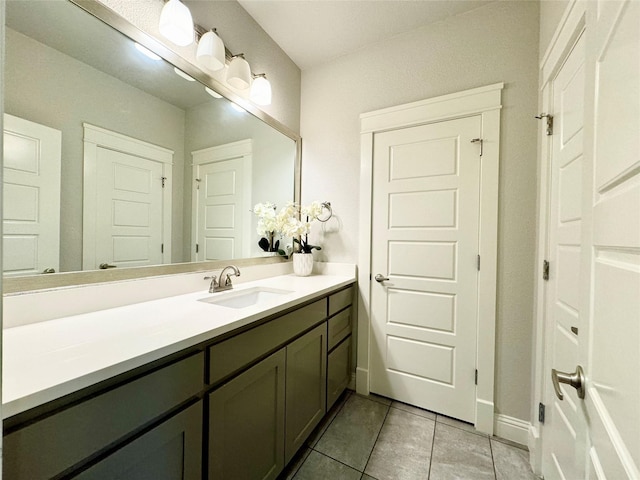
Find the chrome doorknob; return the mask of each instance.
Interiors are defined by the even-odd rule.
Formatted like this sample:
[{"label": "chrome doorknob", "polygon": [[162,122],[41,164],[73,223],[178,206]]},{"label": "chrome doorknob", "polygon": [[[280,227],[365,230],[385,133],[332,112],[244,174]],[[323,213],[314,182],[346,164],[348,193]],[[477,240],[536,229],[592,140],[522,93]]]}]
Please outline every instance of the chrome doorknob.
[{"label": "chrome doorknob", "polygon": [[581,399],[585,399],[585,379],[582,367],[578,365],[574,373],[568,373],[560,372],[555,369],[552,369],[551,376],[555,392],[559,400],[563,400],[563,394],[560,388],[560,383],[564,383],[576,388],[578,397]]},{"label": "chrome doorknob", "polygon": [[373,278],[379,283],[381,283],[385,281],[387,281],[390,279],[387,277],[385,277],[380,274],[375,274],[377,275]]},{"label": "chrome doorknob", "polygon": [[114,265],[106,263],[102,263],[99,265],[99,269],[107,269],[116,268],[116,265]]}]

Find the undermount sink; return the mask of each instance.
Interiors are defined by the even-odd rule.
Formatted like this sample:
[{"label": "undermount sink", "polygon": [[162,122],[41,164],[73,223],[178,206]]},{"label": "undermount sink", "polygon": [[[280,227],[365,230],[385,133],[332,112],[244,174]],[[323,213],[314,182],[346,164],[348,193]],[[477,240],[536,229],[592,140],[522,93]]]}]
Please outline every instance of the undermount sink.
[{"label": "undermount sink", "polygon": [[266,302],[287,294],[292,293],[292,291],[259,286],[238,291],[218,294],[205,298],[199,300],[199,301],[225,307],[239,309],[245,308]]}]

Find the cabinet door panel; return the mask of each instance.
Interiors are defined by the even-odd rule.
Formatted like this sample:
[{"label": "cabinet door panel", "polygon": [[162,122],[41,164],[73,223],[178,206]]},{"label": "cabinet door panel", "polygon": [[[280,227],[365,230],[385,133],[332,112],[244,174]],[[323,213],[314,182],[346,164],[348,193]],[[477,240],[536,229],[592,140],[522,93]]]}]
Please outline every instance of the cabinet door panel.
[{"label": "cabinet door panel", "polygon": [[347,336],[351,334],[352,324],[352,320],[351,309],[349,308],[330,318],[328,322],[328,349],[331,350]]},{"label": "cabinet door panel", "polygon": [[202,402],[198,402],[114,453],[89,469],[81,473],[77,478],[84,480],[101,480],[105,479],[122,480],[199,480],[202,476]]},{"label": "cabinet door panel", "polygon": [[355,287],[351,286],[329,296],[328,305],[328,311],[329,315],[333,315],[337,312],[346,307],[352,304],[353,296]]},{"label": "cabinet door panel", "polygon": [[287,346],[286,387],[286,424],[285,447],[285,464],[289,461],[324,415],[326,411],[326,344],[327,327],[325,322]]},{"label": "cabinet door panel", "polygon": [[350,380],[351,374],[350,366],[351,354],[351,337],[349,337],[331,352],[328,357],[327,380],[327,410],[329,410],[347,386]]},{"label": "cabinet door panel", "polygon": [[81,462],[127,435],[132,431],[153,420],[201,391],[204,374],[204,355],[199,353],[68,408],[62,411],[9,433],[4,437],[3,460],[3,476],[15,480],[28,480],[49,479]]},{"label": "cabinet door panel", "polygon": [[209,479],[258,480],[274,479],[284,467],[284,416],[285,394],[285,349],[281,349],[222,386],[210,394],[209,449]]},{"label": "cabinet door panel", "polygon": [[285,345],[289,340],[322,321],[326,318],[326,299],[323,299],[277,318],[215,345],[210,348],[210,373],[209,384],[213,384],[238,371],[251,362],[270,351]]}]

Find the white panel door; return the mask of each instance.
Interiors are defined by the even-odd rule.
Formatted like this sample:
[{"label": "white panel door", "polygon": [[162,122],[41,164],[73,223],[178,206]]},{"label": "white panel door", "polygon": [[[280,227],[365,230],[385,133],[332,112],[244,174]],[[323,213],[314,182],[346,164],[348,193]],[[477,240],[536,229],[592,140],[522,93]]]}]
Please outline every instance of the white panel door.
[{"label": "white panel door", "polygon": [[59,270],[61,149],[61,132],[57,130],[10,115],[4,114],[3,181],[3,265],[4,275],[30,275]]},{"label": "white panel door", "polygon": [[596,103],[588,105],[592,112],[589,138],[592,150],[593,164],[586,177],[585,209],[590,212],[591,230],[586,231],[583,266],[589,274],[585,283],[584,309],[591,309],[584,319],[585,330],[580,332],[580,363],[586,368],[587,388],[584,405],[587,428],[585,441],[586,451],[587,479],[640,479],[640,473],[640,1],[620,1],[589,2],[590,15],[595,21],[587,60],[593,76]]},{"label": "white panel door", "polygon": [[[585,34],[576,43],[552,83],[554,126],[551,157],[550,176],[551,183],[550,194],[548,259],[550,263],[550,273],[546,294],[546,373],[555,368],[563,372],[573,372],[578,362],[578,334],[582,328],[580,310],[580,261],[581,253],[583,146],[585,66]],[[543,470],[547,479],[559,478],[574,479],[583,478],[584,472],[577,440],[582,414],[579,408],[580,402],[574,389],[563,388],[565,400],[561,401],[555,395],[550,375],[545,376],[545,400],[546,410],[545,427],[549,434],[544,436],[543,447]]]},{"label": "white panel door", "polygon": [[371,298],[372,328],[370,391],[470,422],[475,423],[475,383],[478,284],[477,258],[479,239],[480,145],[470,142],[481,134],[481,118],[476,116],[381,133],[374,136],[372,273],[389,279],[373,284]]},{"label": "white panel door", "polygon": [[243,158],[236,158],[227,160],[195,166],[197,206],[196,215],[196,240],[197,246],[196,261],[208,261],[226,259],[240,258],[244,255],[242,249],[244,232],[243,225],[243,217],[247,216],[250,212],[243,212],[244,198],[244,185]]},{"label": "white panel door", "polygon": [[552,154],[549,247],[552,261],[547,303],[547,324],[545,377],[549,378],[551,367],[571,374],[579,364],[583,369],[585,397],[581,400],[574,389],[564,384],[560,385],[563,400],[554,397],[550,380],[545,386],[549,414],[543,428],[543,474],[546,479],[640,479],[640,118],[640,1],[586,2],[586,31],[570,52],[553,82],[554,133]]},{"label": "white panel door", "polygon": [[163,258],[163,167],[161,163],[125,153],[97,147],[97,173],[96,246],[96,267],[105,264],[116,267],[126,267],[163,264]]}]

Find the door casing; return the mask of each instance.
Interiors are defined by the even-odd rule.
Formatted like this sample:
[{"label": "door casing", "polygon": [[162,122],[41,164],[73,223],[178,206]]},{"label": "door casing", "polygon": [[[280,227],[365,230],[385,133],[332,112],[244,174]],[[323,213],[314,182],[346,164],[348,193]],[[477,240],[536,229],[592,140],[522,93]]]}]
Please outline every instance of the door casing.
[{"label": "door casing", "polygon": [[173,151],[141,140],[83,122],[84,134],[83,209],[83,270],[94,270],[97,264],[95,239],[97,230],[96,221],[97,201],[96,195],[98,179],[97,174],[97,149],[101,147],[125,153],[161,163],[164,180],[164,187],[162,191],[162,224],[163,251],[162,256],[163,264],[171,263],[172,195],[172,183]]},{"label": "door casing", "polygon": [[495,330],[496,296],[499,155],[501,94],[504,84],[498,83],[482,87],[366,113],[360,115],[361,127],[360,228],[358,270],[359,303],[358,308],[358,339],[356,381],[356,391],[361,394],[369,394],[369,362],[371,335],[370,328],[371,291],[372,275],[371,269],[373,152],[374,137],[376,133],[397,129],[459,118],[472,115],[480,115],[482,119],[482,163],[480,177],[481,186],[479,252],[481,259],[478,286],[478,316],[477,355],[478,377],[475,410],[475,429],[493,435],[494,425]]}]

